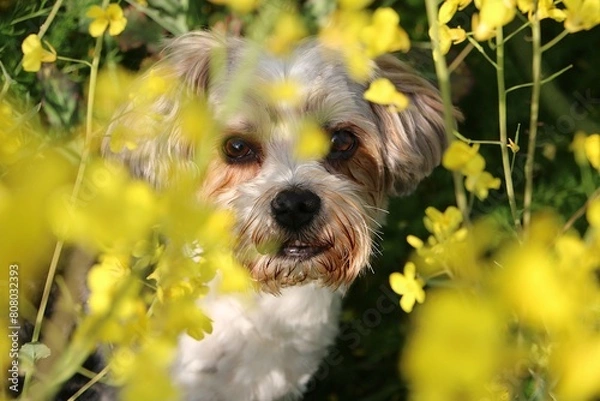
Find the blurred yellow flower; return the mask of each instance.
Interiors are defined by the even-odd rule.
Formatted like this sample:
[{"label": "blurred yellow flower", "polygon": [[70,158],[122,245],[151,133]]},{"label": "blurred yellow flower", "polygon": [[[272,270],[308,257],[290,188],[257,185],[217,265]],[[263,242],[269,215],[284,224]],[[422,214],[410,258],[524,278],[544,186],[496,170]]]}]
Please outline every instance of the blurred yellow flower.
[{"label": "blurred yellow flower", "polygon": [[553,356],[551,367],[551,371],[558,380],[556,387],[556,399],[565,400],[588,400],[593,399],[600,391],[600,380],[598,380],[598,372],[600,372],[600,337],[597,332],[593,335],[583,334],[571,339],[567,342],[561,343]]},{"label": "blurred yellow flower", "polygon": [[586,134],[582,131],[577,131],[574,136],[572,141],[568,149],[574,153],[575,160],[578,165],[582,166],[587,165],[586,148],[585,143],[586,145]]},{"label": "blurred yellow flower", "polygon": [[391,81],[386,78],[378,78],[371,82],[369,87],[364,94],[364,99],[365,99],[373,103],[392,106],[396,111],[401,111],[408,107],[409,103],[408,97],[398,91]]},{"label": "blurred yellow flower", "polygon": [[293,80],[288,79],[268,84],[265,88],[265,93],[269,102],[275,105],[279,104],[289,106],[295,106],[299,104],[301,99],[302,89],[299,83]]},{"label": "blurred yellow flower", "polygon": [[600,1],[596,0],[564,0],[563,3],[566,7],[565,11],[566,17],[564,24],[566,30],[573,33],[582,30],[588,30],[599,24],[600,24]]},{"label": "blurred yellow flower", "polygon": [[43,49],[41,41],[37,34],[31,34],[22,42],[21,48],[24,55],[22,63],[23,63],[23,70],[30,72],[37,72],[41,67],[42,62],[49,63],[55,61],[57,57],[56,52],[47,42],[46,44],[50,47],[50,51]]},{"label": "blurred yellow flower", "polygon": [[423,289],[425,284],[422,279],[416,277],[416,268],[415,264],[411,262],[407,262],[404,267],[404,274],[396,272],[392,273],[389,278],[390,285],[393,291],[402,296],[400,302],[400,306],[405,312],[410,313],[414,306],[415,302],[422,304],[425,300],[425,293]]},{"label": "blurred yellow flower", "polygon": [[277,18],[277,19],[272,33],[267,40],[267,46],[272,52],[278,55],[288,54],[295,46],[298,41],[307,36],[308,32],[301,17],[295,13],[284,13]]},{"label": "blurred yellow flower", "polygon": [[506,335],[502,313],[487,298],[474,296],[469,292],[444,290],[432,292],[428,300],[415,316],[415,324],[402,354],[401,367],[403,376],[408,380],[413,400],[504,400],[495,396],[490,386],[500,375],[507,356]]},{"label": "blurred yellow flower", "polygon": [[590,226],[596,228],[600,229],[600,197],[597,197],[591,201],[586,212],[586,217]]},{"label": "blurred yellow flower", "polygon": [[434,235],[435,239],[439,242],[443,242],[451,237],[459,229],[462,222],[463,222],[463,218],[462,214],[458,208],[454,206],[449,206],[443,213],[435,208],[433,207],[427,207],[425,211],[424,224],[427,230]]},{"label": "blurred yellow flower", "polygon": [[585,140],[585,153],[587,158],[590,163],[595,169],[600,170],[600,134],[593,134],[588,136]]},{"label": "blurred yellow flower", "polygon": [[330,138],[321,128],[318,124],[312,121],[305,121],[299,129],[299,134],[295,149],[295,156],[299,159],[303,160],[320,159],[328,153],[330,148]]},{"label": "blurred yellow flower", "polygon": [[465,180],[465,186],[468,191],[476,195],[478,199],[483,200],[488,197],[489,189],[499,189],[501,184],[501,180],[492,176],[489,172],[485,171],[479,174],[471,175],[467,176]]},{"label": "blurred yellow flower", "polygon": [[363,9],[369,5],[374,1],[372,0],[338,0],[338,5],[341,9],[354,11]]},{"label": "blurred yellow flower", "polygon": [[213,4],[224,5],[228,7],[234,11],[242,14],[246,14],[251,12],[255,10],[260,4],[262,0],[210,0]]},{"label": "blurred yellow flower", "polygon": [[410,48],[410,41],[407,33],[399,26],[400,18],[392,8],[386,7],[376,9],[372,16],[370,24],[362,29],[360,36],[361,41],[366,47],[367,54],[370,58],[374,58],[383,54],[396,51],[402,51],[407,52]]},{"label": "blurred yellow flower", "polygon": [[476,175],[482,172],[485,167],[485,161],[482,156],[478,153],[479,147],[478,143],[472,147],[461,141],[453,141],[443,155],[442,163],[445,168],[452,171],[458,171],[465,175]]},{"label": "blurred yellow flower", "polygon": [[86,14],[87,17],[93,19],[89,26],[89,32],[92,37],[99,37],[105,32],[108,27],[109,36],[116,36],[123,32],[127,23],[127,19],[124,17],[122,8],[118,4],[114,3],[108,6],[105,11],[101,6],[94,5],[89,8]]}]

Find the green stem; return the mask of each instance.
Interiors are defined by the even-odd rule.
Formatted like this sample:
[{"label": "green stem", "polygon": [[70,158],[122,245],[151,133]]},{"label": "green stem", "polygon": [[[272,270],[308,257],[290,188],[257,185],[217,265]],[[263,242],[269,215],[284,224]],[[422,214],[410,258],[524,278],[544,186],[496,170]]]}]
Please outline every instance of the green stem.
[{"label": "green stem", "polygon": [[48,16],[44,22],[41,26],[39,30],[38,35],[40,39],[41,40],[47,31],[54,20],[58,12],[62,5],[63,1],[64,0],[57,0],[53,6]]},{"label": "green stem", "polygon": [[499,145],[503,144],[499,141],[485,140],[473,140],[466,137],[461,134],[457,131],[454,131],[453,134],[458,138],[468,144],[480,144],[495,145]]},{"label": "green stem", "polygon": [[[444,123],[447,140],[450,144],[454,139],[455,123],[453,113],[454,108],[452,103],[449,76],[445,58],[440,48],[439,32],[439,28],[437,20],[437,0],[426,0],[427,15],[432,38],[433,50],[433,57],[434,61],[444,108]],[[469,214],[466,194],[464,189],[462,176],[459,172],[453,171],[452,174],[454,183],[455,195],[458,208],[461,210],[464,222],[468,224],[469,220]]]},{"label": "green stem", "polygon": [[509,157],[507,125],[506,93],[504,71],[504,49],[503,30],[501,26],[496,29],[496,71],[498,90],[499,129],[503,170],[507,194],[512,217],[516,229],[520,231],[521,225],[518,215]]},{"label": "green stem", "polygon": [[61,56],[57,56],[57,60],[65,61],[70,62],[76,63],[78,64],[82,64],[89,67],[90,68],[92,68],[92,64],[87,61],[78,59],[75,59],[67,57]]},{"label": "green stem", "polygon": [[[98,69],[102,47],[103,36],[96,38],[96,43],[93,58],[91,65],[90,77],[86,115],[86,129],[84,145],[75,183],[71,195],[71,203],[72,205],[78,196],[82,183],[88,158],[90,153],[90,146],[93,126],[92,122],[94,101]],[[51,289],[55,278],[59,262],[64,245],[64,240],[59,240],[56,244],[48,271],[42,296],[36,317],[34,329],[31,342],[35,342],[39,341],[43,323],[44,316],[47,308]],[[27,394],[27,390],[31,379],[31,374],[27,373],[25,377],[23,389],[23,394]],[[108,5],[109,0],[103,0],[103,8]],[[54,19],[49,16],[45,23]],[[61,3],[63,0],[59,0],[54,5]]]},{"label": "green stem", "polygon": [[541,46],[540,50],[542,53],[548,50],[558,43],[563,39],[569,34],[569,31],[565,30],[548,42],[545,45]]},{"label": "green stem", "polygon": [[523,224],[526,230],[529,226],[531,218],[531,207],[533,195],[533,172],[537,134],[541,83],[541,62],[542,58],[541,41],[541,31],[539,17],[537,10],[534,13],[532,25],[532,44],[533,48],[532,63],[532,80],[533,84],[531,98],[530,113],[529,136],[527,154],[525,165],[525,182],[523,220]]},{"label": "green stem", "polygon": [[[549,82],[550,82],[567,71],[573,67],[572,63],[568,66],[541,80],[540,84],[543,85]],[[513,86],[506,90],[507,94],[513,91],[524,88],[531,87],[535,84],[531,82],[529,83],[521,84]]]},{"label": "green stem", "polygon": [[495,69],[498,69],[496,62],[494,62],[479,43],[473,38],[471,36],[467,35],[467,39],[469,42],[471,44],[476,48]]},{"label": "green stem", "polygon": [[84,385],[74,394],[66,401],[74,401],[78,399],[78,398],[95,384],[101,380],[102,378],[108,374],[110,367],[106,366],[103,370],[98,373],[90,380]]}]

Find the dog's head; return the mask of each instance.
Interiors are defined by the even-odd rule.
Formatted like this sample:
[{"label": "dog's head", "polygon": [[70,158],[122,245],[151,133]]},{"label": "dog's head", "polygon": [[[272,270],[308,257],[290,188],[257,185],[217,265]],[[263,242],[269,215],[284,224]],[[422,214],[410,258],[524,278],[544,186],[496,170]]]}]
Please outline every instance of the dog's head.
[{"label": "dog's head", "polygon": [[[349,284],[369,262],[375,237],[384,218],[388,195],[409,193],[440,161],[445,144],[441,101],[435,88],[392,56],[377,59],[373,77],[387,77],[410,99],[410,107],[398,113],[387,107],[370,103],[362,97],[367,86],[349,79],[340,54],[312,40],[302,44],[286,57],[278,58],[241,39],[223,38],[204,32],[194,32],[175,39],[166,49],[164,61],[156,68],[177,78],[183,84],[159,97],[142,111],[128,104],[111,125],[103,147],[107,156],[119,158],[128,165],[133,174],[160,186],[166,185],[170,163],[190,163],[197,150],[181,133],[181,92],[192,92],[206,101],[220,126],[220,137],[207,173],[199,190],[201,195],[235,212],[238,239],[236,254],[256,280],[273,290],[308,281],[315,281],[334,287]],[[299,132],[307,118],[317,122],[330,138],[330,152],[318,160],[298,159],[296,151]],[[270,103],[261,87],[289,79],[302,88],[294,105]],[[152,134],[138,137],[136,148],[110,152],[110,136],[123,129],[137,131],[150,130]],[[239,78],[251,83],[240,95],[238,105],[232,109],[226,99],[236,87]]]}]

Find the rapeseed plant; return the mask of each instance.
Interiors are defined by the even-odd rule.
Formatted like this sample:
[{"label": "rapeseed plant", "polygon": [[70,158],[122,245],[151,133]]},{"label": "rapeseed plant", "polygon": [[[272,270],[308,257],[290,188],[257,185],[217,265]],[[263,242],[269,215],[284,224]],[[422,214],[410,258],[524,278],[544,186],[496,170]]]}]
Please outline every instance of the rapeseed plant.
[{"label": "rapeseed plant", "polygon": [[[563,24],[567,33],[591,29],[600,23],[600,3],[596,0],[535,1],[521,0],[453,0],[446,0],[440,5],[427,1],[434,60],[446,106],[448,146],[442,165],[453,173],[457,200],[443,211],[428,206],[423,222],[430,235],[424,241],[411,234],[406,240],[416,250],[401,272],[388,277],[393,290],[401,295],[400,308],[416,316],[399,366],[408,380],[411,400],[551,399],[588,401],[600,393],[600,290],[596,277],[600,263],[600,197],[597,189],[591,193],[580,215],[586,214],[587,228],[581,235],[552,211],[531,216],[531,186],[526,186],[523,207],[517,207],[508,150],[520,152],[518,140],[508,137],[506,126],[506,90],[504,82],[504,29],[520,15],[532,32],[534,81],[526,85],[533,87],[528,163],[533,161],[541,80],[539,63],[542,53],[558,43],[566,33],[541,46],[539,20],[550,19]],[[171,177],[179,177],[163,192],[130,177],[122,167],[97,159],[97,134],[116,110],[115,105],[129,100],[140,111],[161,96],[185,96],[169,70],[151,69],[138,80],[108,61],[102,71],[99,66],[107,40],[126,31],[128,21],[120,5],[106,1],[88,8],[89,35],[97,40],[88,60],[71,60],[61,56],[42,38],[63,3],[58,0],[39,33],[28,35],[22,44],[24,71],[37,72],[44,64],[61,60],[89,68],[88,96],[84,134],[63,147],[46,143],[42,125],[31,122],[4,90],[0,96],[0,225],[12,235],[0,243],[0,263],[8,266],[13,258],[32,268],[23,273],[22,281],[43,279],[47,281],[32,343],[39,341],[49,288],[56,281],[64,298],[69,290],[54,274],[65,244],[76,245],[100,256],[85,278],[90,291],[86,315],[78,305],[68,305],[67,312],[79,322],[71,340],[51,348],[53,355],[34,358],[20,400],[50,400],[63,382],[76,372],[98,344],[112,346],[108,368],[90,377],[90,384],[102,379],[123,386],[122,400],[177,400],[178,390],[168,378],[178,336],[184,331],[198,340],[211,331],[211,323],[195,302],[207,292],[207,284],[220,274],[220,291],[252,291],[253,283],[231,253],[233,217],[228,213],[196,200],[195,190],[207,165],[208,153],[197,152],[194,166],[169,166]],[[504,179],[493,177],[479,151],[486,143],[469,140],[456,132],[452,119],[445,54],[464,40],[481,53],[497,72],[499,121],[498,141],[491,141],[501,149]],[[348,71],[358,82],[365,82],[372,70],[372,59],[387,52],[408,51],[411,43],[393,8],[368,8],[370,1],[339,0],[330,14],[319,22],[318,36],[325,45],[341,49]],[[288,8],[275,15],[263,35],[256,34],[272,52],[283,55],[310,32],[299,11]],[[211,144],[220,128],[201,98],[185,97],[180,112],[184,134],[197,144]],[[513,223],[510,229],[489,218],[471,222],[473,204],[503,186],[506,191]],[[570,146],[578,166],[600,170],[600,134],[576,133]],[[305,120],[297,146],[299,158],[319,158],[327,151],[328,140],[315,122]],[[376,79],[364,94],[365,99],[402,111],[411,101],[385,79]],[[140,132],[116,128],[109,145],[113,151],[136,148],[142,135],[156,135],[152,117],[145,109],[146,129]],[[264,89],[270,102],[292,106],[302,88],[295,82],[286,81]],[[252,0],[218,0],[253,22],[253,16],[271,3]],[[471,8],[472,27],[449,26],[456,14]],[[482,46],[483,41],[493,41],[494,60]],[[525,166],[526,179],[531,182],[532,168]],[[3,331],[0,346],[9,348]],[[52,261],[49,268],[43,264],[50,254]]]}]

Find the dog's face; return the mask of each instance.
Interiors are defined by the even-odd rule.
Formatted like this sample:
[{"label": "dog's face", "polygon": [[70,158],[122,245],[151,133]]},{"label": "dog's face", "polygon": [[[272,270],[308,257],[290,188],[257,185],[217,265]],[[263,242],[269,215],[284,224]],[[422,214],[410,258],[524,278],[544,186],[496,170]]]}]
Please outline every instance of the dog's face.
[{"label": "dog's face", "polygon": [[[358,83],[349,78],[340,54],[313,41],[302,44],[285,58],[278,58],[265,52],[259,52],[257,61],[249,72],[240,70],[255,50],[245,40],[219,38],[207,33],[193,33],[174,40],[169,47],[162,65],[189,90],[206,99],[221,129],[214,155],[199,191],[201,196],[235,212],[238,241],[235,250],[239,259],[265,288],[275,291],[283,287],[314,280],[333,287],[350,284],[368,262],[374,248],[373,241],[383,220],[389,194],[407,193],[438,164],[445,144],[440,100],[437,91],[428,83],[390,56],[377,61],[374,76],[388,77],[411,101],[409,108],[399,113],[386,107],[369,103],[362,97],[368,83]],[[124,150],[114,155],[127,163],[134,174],[160,186],[165,184],[167,174],[164,170],[171,160],[190,160],[196,150],[181,135],[180,101],[171,96],[156,101],[150,108],[162,117],[148,122],[140,112],[127,107],[111,126],[108,133],[124,126],[134,129],[145,124],[162,124],[157,135],[139,139],[135,150]],[[316,122],[330,137],[330,150],[323,158],[307,160],[297,157],[296,147],[301,130],[307,119]],[[291,105],[270,102],[263,88],[284,80],[295,82],[300,89],[298,99]],[[251,83],[232,113],[225,101],[238,74],[247,74]],[[109,150],[108,139],[103,148]]]}]

